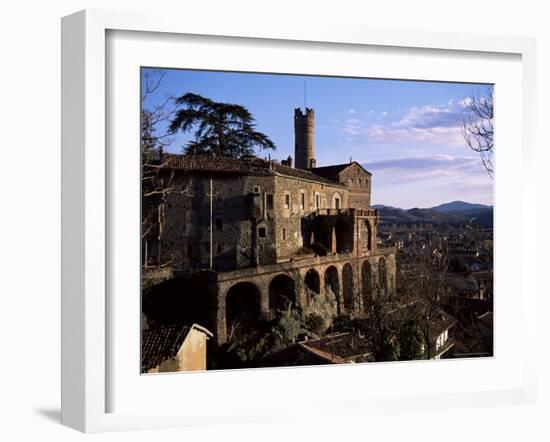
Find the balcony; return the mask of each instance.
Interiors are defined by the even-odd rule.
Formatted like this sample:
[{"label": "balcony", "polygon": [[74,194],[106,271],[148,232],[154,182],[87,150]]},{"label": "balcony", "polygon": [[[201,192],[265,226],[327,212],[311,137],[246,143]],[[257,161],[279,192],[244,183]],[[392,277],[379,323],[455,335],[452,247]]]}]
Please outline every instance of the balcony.
[{"label": "balcony", "polygon": [[306,217],[312,219],[321,216],[340,216],[363,217],[378,217],[378,209],[365,209],[347,208],[337,209],[328,208],[324,209],[317,209]]}]

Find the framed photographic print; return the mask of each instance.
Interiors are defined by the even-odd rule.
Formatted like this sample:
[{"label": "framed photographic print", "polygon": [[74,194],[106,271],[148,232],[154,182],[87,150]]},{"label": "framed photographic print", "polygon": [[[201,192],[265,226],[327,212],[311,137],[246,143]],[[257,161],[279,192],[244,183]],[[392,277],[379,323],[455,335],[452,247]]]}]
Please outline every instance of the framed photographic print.
[{"label": "framed photographic print", "polygon": [[[525,240],[535,210],[526,204],[533,182],[521,172],[533,158],[534,43],[528,39],[339,28],[273,28],[197,22],[183,26],[168,18],[87,10],[63,19],[63,423],[84,431],[250,421],[301,416],[364,414],[376,409],[445,408],[531,402],[534,386],[532,311],[536,294],[525,262],[529,246]],[[287,392],[296,392],[289,408]]]}]

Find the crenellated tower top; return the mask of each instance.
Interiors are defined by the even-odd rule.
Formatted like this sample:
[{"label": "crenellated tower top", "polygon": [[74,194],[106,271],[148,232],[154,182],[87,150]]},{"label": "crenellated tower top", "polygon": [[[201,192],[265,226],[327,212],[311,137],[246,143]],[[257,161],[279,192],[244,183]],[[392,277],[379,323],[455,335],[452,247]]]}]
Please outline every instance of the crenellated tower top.
[{"label": "crenellated tower top", "polygon": [[309,169],[315,167],[314,148],[314,120],[315,122],[314,109],[305,107],[305,115],[301,108],[296,108],[294,116],[295,138],[295,167],[301,169]]}]

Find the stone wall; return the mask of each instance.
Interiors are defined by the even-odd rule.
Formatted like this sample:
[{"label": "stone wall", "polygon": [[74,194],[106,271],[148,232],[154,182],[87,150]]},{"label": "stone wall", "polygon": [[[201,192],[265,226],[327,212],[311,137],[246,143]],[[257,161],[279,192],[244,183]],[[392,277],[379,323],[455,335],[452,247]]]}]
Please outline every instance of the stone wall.
[{"label": "stone wall", "polygon": [[[303,246],[311,244],[311,232],[304,231],[304,219],[318,209],[337,208],[354,208],[367,209],[370,204],[371,175],[356,163],[352,163],[339,173],[338,179],[342,185],[332,184],[326,179],[308,179],[307,173],[297,174],[290,168],[270,165],[266,163],[253,169],[236,170],[232,172],[178,171],[175,181],[177,187],[167,197],[159,212],[164,226],[158,234],[161,240],[151,241],[151,247],[164,265],[170,265],[176,270],[190,270],[198,268],[209,268],[212,254],[212,268],[219,271],[226,271],[258,265],[266,265],[288,259],[302,251]],[[354,246],[359,244],[362,226],[354,230]],[[212,216],[210,210],[210,179],[212,179]],[[376,225],[371,221],[372,238],[376,238]],[[212,224],[212,246],[210,242],[210,228]]]},{"label": "stone wall", "polygon": [[[276,176],[275,181],[274,208],[272,212],[267,211],[275,221],[275,240],[277,261],[287,259],[295,255],[304,245],[309,243],[309,238],[302,238],[302,219],[306,216],[311,214],[319,208],[334,208],[335,198],[339,198],[341,207],[348,207],[348,192],[346,188],[338,186],[332,186],[284,176]],[[302,206],[302,193],[304,203]],[[321,207],[316,207],[318,202]]]},{"label": "stone wall", "polygon": [[[270,286],[274,279],[284,274],[292,278],[297,292],[296,300],[298,307],[307,312],[321,303],[334,303],[337,314],[348,314],[352,316],[362,316],[366,303],[379,297],[393,296],[395,292],[396,262],[394,248],[379,248],[376,255],[358,256],[351,254],[339,254],[321,257],[307,257],[269,266],[243,269],[216,275],[218,306],[214,338],[218,345],[224,343],[227,338],[227,296],[231,288],[243,283],[247,283],[255,286],[256,296],[250,301],[258,304],[257,308],[264,316],[270,312]],[[306,286],[306,274],[311,271],[317,274],[319,282],[319,291],[316,295]],[[385,264],[385,279],[381,281],[380,265],[381,259]],[[330,272],[334,272],[335,284],[331,285]],[[365,285],[365,272],[369,283]]]},{"label": "stone wall", "polygon": [[167,359],[157,366],[149,370],[148,373],[159,373],[185,371],[202,371],[207,369],[207,342],[208,338],[204,332],[192,328],[189,332],[177,354],[175,357]]},{"label": "stone wall", "polygon": [[[277,174],[269,175],[215,174],[212,178],[212,242],[213,268],[221,272],[258,265],[267,265],[288,259],[299,253],[304,245],[311,245],[311,231],[305,229],[303,219],[318,209],[351,207],[353,194],[346,187],[321,183]],[[170,193],[164,206],[164,227],[161,233],[161,253],[165,262],[170,259],[175,270],[189,270],[195,268],[209,268],[210,254],[210,176],[198,173],[188,173],[177,178],[175,191]],[[368,247],[366,224],[362,223],[358,227],[352,226],[354,238],[353,245],[365,251]],[[376,246],[376,218],[363,220],[369,223],[371,235],[370,248],[373,254]],[[358,166],[345,176],[353,176],[357,183],[369,176]],[[366,201],[370,198],[365,192],[352,188]]]},{"label": "stone wall", "polygon": [[339,177],[340,182],[348,186],[350,190],[349,203],[349,207],[365,209],[370,207],[371,185],[371,175],[356,163],[352,163],[350,166],[340,172]]},{"label": "stone wall", "polygon": [[258,264],[273,262],[275,258],[274,235],[274,220],[268,216],[265,210],[265,198],[268,193],[274,194],[274,181],[272,176],[253,175],[217,175],[212,177],[212,220],[210,213],[210,176],[199,174],[188,174],[179,178],[176,190],[169,195],[165,207],[165,225],[161,235],[164,254],[173,256],[176,269],[208,268],[210,259],[210,226],[212,221],[212,245],[213,268],[220,271],[231,270]]},{"label": "stone wall", "polygon": [[311,160],[314,160],[314,113],[313,109],[306,109],[305,115],[300,108],[295,110],[294,122],[295,128],[295,162],[296,168],[303,169],[308,169],[315,166],[311,166]]}]

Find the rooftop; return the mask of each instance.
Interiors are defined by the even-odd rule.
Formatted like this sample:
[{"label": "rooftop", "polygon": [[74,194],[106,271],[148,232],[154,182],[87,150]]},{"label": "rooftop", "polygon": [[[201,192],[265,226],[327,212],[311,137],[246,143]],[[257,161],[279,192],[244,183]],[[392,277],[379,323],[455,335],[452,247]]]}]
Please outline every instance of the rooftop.
[{"label": "rooftop", "polygon": [[279,175],[297,178],[305,180],[313,181],[340,187],[345,187],[339,182],[312,172],[308,170],[299,169],[284,165],[274,160],[265,160],[260,158],[254,157],[243,158],[239,159],[227,157],[217,157],[202,155],[189,155],[163,154],[163,165],[168,168],[191,171],[197,171],[215,173],[229,173],[263,175]]},{"label": "rooftop", "polygon": [[173,324],[175,325],[160,326],[142,331],[141,350],[142,372],[145,372],[157,366],[163,362],[176,356],[189,332],[193,329],[200,330],[210,337],[213,335],[208,330],[196,324]]},{"label": "rooftop", "polygon": [[355,161],[351,161],[353,162],[348,163],[319,167],[311,169],[312,172],[318,175],[335,180],[338,179],[338,174],[352,165],[355,164],[357,165],[370,175],[372,174],[365,169],[362,165]]},{"label": "rooftop", "polygon": [[328,356],[337,363],[343,363],[367,355],[371,353],[371,349],[365,337],[357,335],[353,333],[333,333],[319,339],[310,340],[301,344],[315,351],[320,352]]}]

